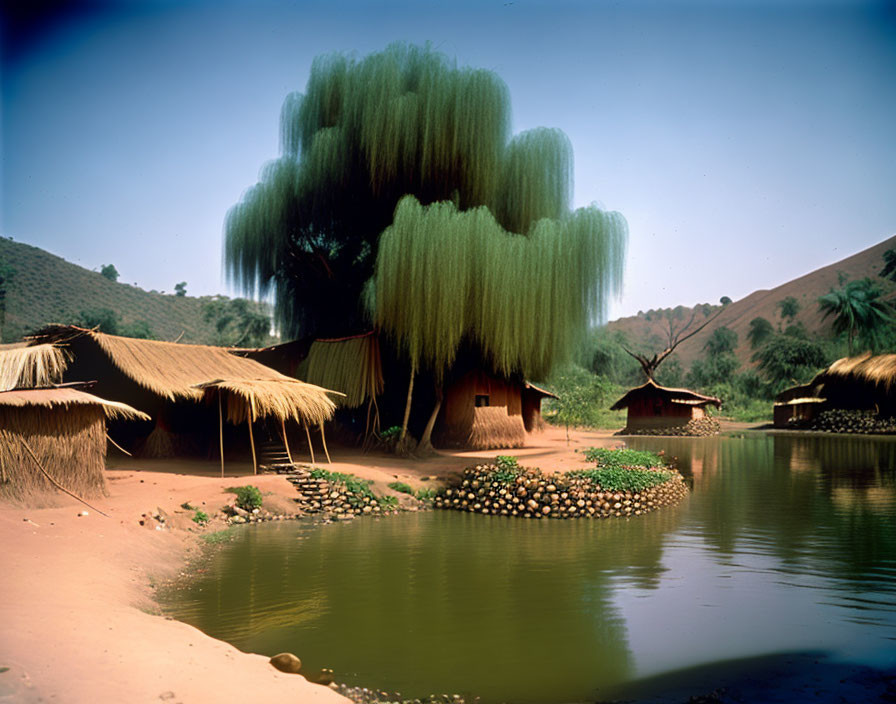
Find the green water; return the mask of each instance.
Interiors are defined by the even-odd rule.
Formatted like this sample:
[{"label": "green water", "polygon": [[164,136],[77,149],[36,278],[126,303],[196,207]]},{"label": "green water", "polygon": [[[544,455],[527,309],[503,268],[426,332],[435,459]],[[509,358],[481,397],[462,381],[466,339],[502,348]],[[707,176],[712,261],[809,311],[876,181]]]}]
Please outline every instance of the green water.
[{"label": "green water", "polygon": [[693,491],[681,505],[629,520],[532,521],[438,511],[320,526],[286,523],[244,527],[233,543],[215,551],[188,586],[164,595],[167,612],[247,651],[270,654],[288,650],[301,656],[307,668],[332,667],[340,681],[417,696],[437,691],[477,695],[487,702],[566,702],[626,698],[644,678],[715,662],[777,653],[822,652],[845,660],[892,666],[896,660],[896,440],[758,435],[750,438],[638,439],[630,446],[676,454]]}]

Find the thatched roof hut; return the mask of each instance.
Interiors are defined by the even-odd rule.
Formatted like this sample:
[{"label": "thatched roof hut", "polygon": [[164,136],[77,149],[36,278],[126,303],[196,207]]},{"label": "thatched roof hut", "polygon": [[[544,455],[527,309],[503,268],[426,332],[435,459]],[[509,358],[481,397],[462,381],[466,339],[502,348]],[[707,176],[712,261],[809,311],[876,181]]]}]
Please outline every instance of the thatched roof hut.
[{"label": "thatched roof hut", "polygon": [[543,426],[540,409],[541,400],[546,397],[557,398],[554,394],[524,381],[510,380],[479,370],[473,370],[446,384],[444,399],[434,435],[439,445],[480,449],[516,448],[525,446],[527,433],[540,430]]},{"label": "thatched roof hut", "polygon": [[[792,424],[794,420],[811,420],[817,410],[830,408],[845,409],[873,410],[883,417],[896,416],[896,354],[873,355],[868,353],[855,357],[839,359],[818,374],[807,384],[790,388],[777,395],[775,401],[775,425],[782,427]],[[811,408],[811,413],[805,409]]]},{"label": "thatched roof hut", "polygon": [[106,445],[105,422],[107,418],[148,419],[146,415],[125,404],[109,401],[72,388],[45,388],[41,389],[23,389],[0,392],[0,494],[10,499],[32,505],[45,503],[48,497],[59,490],[57,485],[83,498],[102,496],[107,492],[104,474]]},{"label": "thatched roof hut", "polygon": [[25,342],[0,345],[0,392],[18,388],[32,388],[60,383],[68,361],[63,350],[51,344],[29,345]]},{"label": "thatched roof hut", "polygon": [[663,387],[650,378],[644,384],[631,390],[611,406],[611,410],[628,409],[627,430],[654,430],[684,426],[693,420],[701,419],[706,416],[705,408],[710,405],[721,408],[721,399],[701,394],[688,389]]},{"label": "thatched roof hut", "polygon": [[[326,389],[298,381],[251,359],[233,354],[227,348],[121,337],[72,326],[52,325],[31,337],[33,343],[51,343],[64,348],[72,356],[65,379],[95,379],[97,394],[126,402],[148,411],[157,422],[153,434],[182,435],[192,433],[197,425],[211,425],[211,418],[200,419],[200,410],[209,396],[220,393],[228,398],[228,418],[253,419],[274,416],[281,421],[294,420],[301,424],[318,426],[331,417],[334,407]],[[151,446],[150,455],[165,454],[158,449],[176,447],[176,442],[153,442],[151,436],[144,447]]]}]

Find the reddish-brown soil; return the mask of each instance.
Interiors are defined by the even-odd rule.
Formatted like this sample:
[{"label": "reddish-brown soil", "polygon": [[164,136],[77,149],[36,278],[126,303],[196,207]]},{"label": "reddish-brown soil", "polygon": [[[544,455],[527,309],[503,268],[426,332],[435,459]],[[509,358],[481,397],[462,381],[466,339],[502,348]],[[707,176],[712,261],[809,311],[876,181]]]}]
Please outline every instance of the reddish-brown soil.
[{"label": "reddish-brown soil", "polygon": [[[161,617],[153,598],[153,584],[178,576],[199,544],[198,533],[224,527],[219,523],[200,530],[191,520],[192,512],[180,508],[186,502],[211,514],[234,499],[224,488],[252,482],[264,492],[267,507],[289,511],[294,488],[279,475],[245,475],[246,466],[228,466],[222,480],[217,464],[163,461],[110,460],[108,474],[110,497],[90,502],[107,516],[65,497],[51,497],[56,507],[28,508],[0,504],[0,540],[4,553],[0,590],[0,667],[8,669],[0,673],[0,702],[61,702],[93,704],[103,702],[178,702],[189,703],[251,700],[265,703],[347,701],[329,688],[275,670],[262,655],[244,653],[185,624]],[[389,481],[400,480],[417,487],[431,484],[470,465],[499,454],[514,454],[524,464],[548,470],[566,470],[583,464],[577,450],[590,446],[619,444],[608,432],[571,432],[569,445],[563,430],[550,428],[524,449],[508,451],[442,453],[424,460],[408,460],[389,455],[334,448],[331,469],[374,480],[376,490],[386,492]],[[143,516],[161,509],[169,516],[164,528]]]}]

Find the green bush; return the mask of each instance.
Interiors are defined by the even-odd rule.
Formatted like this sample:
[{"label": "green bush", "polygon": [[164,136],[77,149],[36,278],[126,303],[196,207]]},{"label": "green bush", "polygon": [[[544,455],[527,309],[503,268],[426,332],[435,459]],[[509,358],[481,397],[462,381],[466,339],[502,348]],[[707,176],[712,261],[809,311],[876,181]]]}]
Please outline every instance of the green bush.
[{"label": "green bush", "polygon": [[403,482],[396,481],[388,484],[389,488],[395,491],[412,495],[415,494],[411,486]]},{"label": "green bush", "polygon": [[250,485],[228,488],[227,491],[236,494],[236,505],[240,508],[247,511],[252,511],[253,509],[261,507],[263,501],[261,492],[257,487]]},{"label": "green bush", "polygon": [[322,479],[343,485],[347,491],[364,496],[375,498],[374,492],[370,489],[371,480],[363,480],[353,475],[336,472],[332,472],[321,468],[314,468],[311,472],[311,477],[317,479]]},{"label": "green bush", "polygon": [[583,453],[587,461],[593,462],[600,468],[616,468],[639,467],[650,468],[663,467],[664,463],[660,456],[652,452],[627,449],[586,448]]},{"label": "green bush", "polygon": [[381,496],[377,498],[380,505],[384,509],[396,509],[398,506],[398,501],[397,497],[393,496]]},{"label": "green bush", "polygon": [[426,488],[422,488],[416,492],[416,498],[421,501],[432,501],[438,493],[437,489]]},{"label": "green bush", "polygon": [[200,525],[204,525],[209,522],[209,516],[203,511],[197,509],[192,517],[192,521]]},{"label": "green bush", "polygon": [[615,491],[625,491],[640,492],[668,481],[673,474],[667,471],[650,469],[641,469],[629,467],[612,466],[583,470],[577,470],[569,472],[570,478],[583,478],[589,480],[595,485],[604,490]]}]

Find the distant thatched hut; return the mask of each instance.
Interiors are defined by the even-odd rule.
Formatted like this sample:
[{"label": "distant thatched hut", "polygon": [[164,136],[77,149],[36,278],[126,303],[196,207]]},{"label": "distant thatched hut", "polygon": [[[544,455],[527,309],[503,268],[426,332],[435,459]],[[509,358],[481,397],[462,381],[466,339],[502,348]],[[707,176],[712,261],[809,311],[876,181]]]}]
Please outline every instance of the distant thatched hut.
[{"label": "distant thatched hut", "polygon": [[[95,393],[147,410],[156,423],[148,437],[149,428],[131,430],[131,441],[143,440],[142,451],[143,456],[169,456],[183,452],[189,446],[208,447],[219,434],[218,411],[203,402],[209,394],[204,386],[224,379],[233,384],[255,384],[255,389],[262,389],[266,408],[290,408],[282,417],[296,420],[305,425],[320,425],[321,419],[320,408],[332,404],[327,397],[327,390],[301,383],[251,359],[231,354],[226,348],[120,337],[75,327],[55,325],[47,327],[32,338],[35,343],[52,343],[63,348],[72,359],[64,375],[66,380],[96,380]],[[305,388],[297,394],[297,383]]]},{"label": "distant thatched hut", "polygon": [[703,395],[687,389],[662,387],[649,378],[646,383],[631,390],[611,406],[611,410],[628,409],[626,431],[633,432],[645,431],[650,432],[681,429],[694,421],[698,421],[706,417],[706,407],[710,405],[721,408],[721,400],[715,397]]},{"label": "distant thatched hut", "polygon": [[0,495],[34,506],[41,503],[58,489],[47,475],[64,488],[85,499],[106,494],[105,469],[106,438],[105,423],[107,418],[148,419],[146,415],[127,405],[109,401],[72,388],[48,388],[5,391],[0,393]]},{"label": "distant thatched hut", "polygon": [[773,425],[778,428],[801,427],[810,424],[824,407],[826,399],[819,396],[817,387],[811,383],[790,388],[778,394],[775,398],[773,416]]},{"label": "distant thatched hut", "polygon": [[546,397],[557,398],[554,394],[523,381],[512,381],[489,374],[481,370],[472,370],[448,385],[434,435],[438,444],[445,446],[467,447],[477,449],[517,448],[525,445],[528,432],[535,432],[543,427],[540,408],[541,400]]},{"label": "distant thatched hut", "polygon": [[787,389],[776,396],[774,411],[775,427],[788,427],[807,424],[815,419],[820,412],[834,409],[864,411],[873,411],[878,417],[889,418],[896,416],[896,354],[873,355],[869,353],[861,356],[840,359],[818,374],[807,384]]}]

